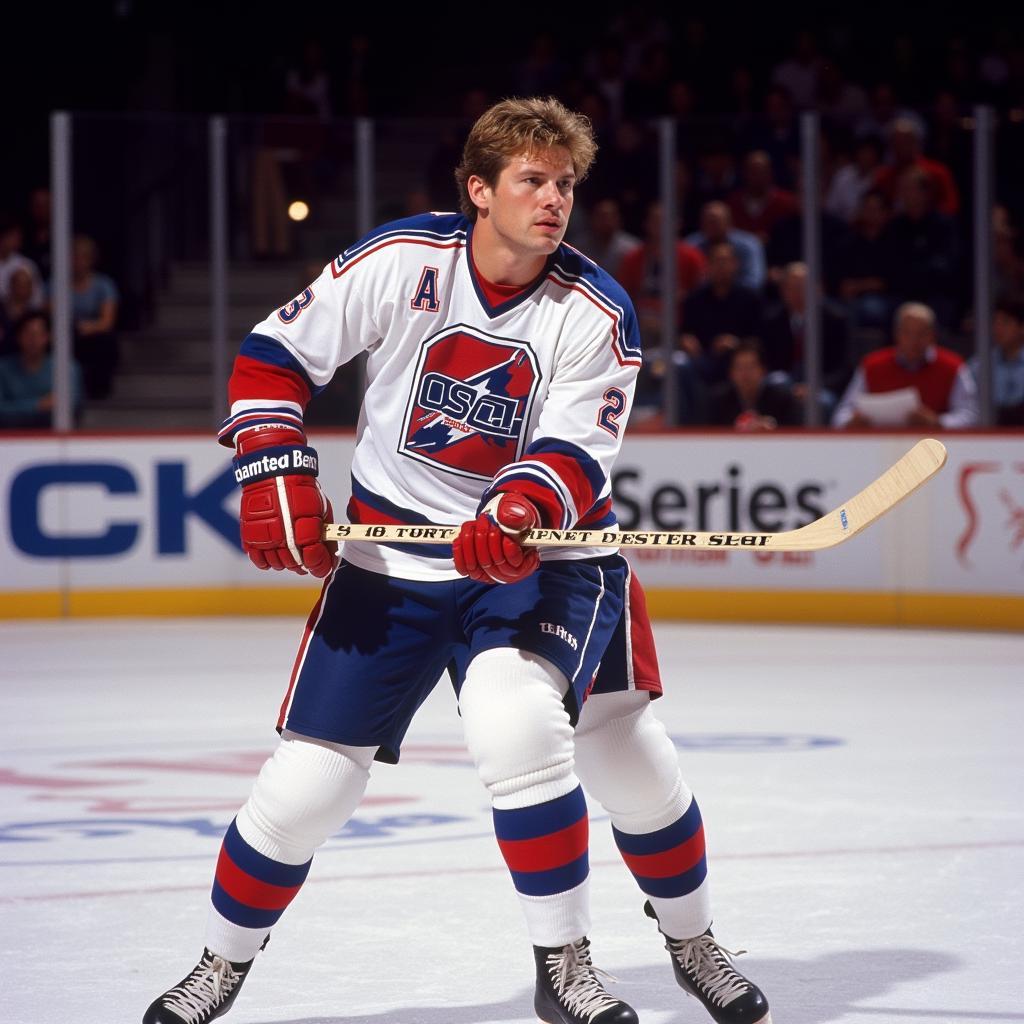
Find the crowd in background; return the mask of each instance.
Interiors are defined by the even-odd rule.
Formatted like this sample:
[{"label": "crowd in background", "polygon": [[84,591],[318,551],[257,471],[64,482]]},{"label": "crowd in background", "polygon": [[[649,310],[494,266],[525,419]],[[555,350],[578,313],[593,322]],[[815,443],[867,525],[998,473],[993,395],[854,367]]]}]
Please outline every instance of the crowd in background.
[{"label": "crowd in background", "polygon": [[[35,188],[29,200],[27,224],[0,213],[0,427],[30,429],[50,426],[53,406],[53,363],[50,354],[50,298],[52,282],[50,236],[51,201],[48,188]],[[117,286],[109,276],[97,271],[98,250],[93,239],[79,234],[73,238],[71,260],[73,351],[71,386],[73,409],[80,411],[84,400],[101,400],[110,396],[118,361],[116,329],[119,296]]]},{"label": "crowd in background", "polygon": [[[422,90],[399,90],[386,73],[387,37],[384,29],[352,30],[335,42],[307,41],[261,68],[256,111],[316,117],[458,114],[424,163],[416,200],[438,210],[455,208],[452,172],[465,126],[500,95],[552,93],[591,117],[601,149],[591,179],[580,186],[569,240],[616,277],[635,302],[648,355],[639,385],[636,426],[660,426],[665,383],[676,389],[676,423],[761,430],[802,424],[807,398],[803,372],[807,269],[802,262],[799,113],[812,108],[821,114],[822,390],[816,397],[822,421],[842,428],[881,422],[868,395],[916,389],[917,399],[899,414],[904,425],[953,428],[979,422],[972,303],[972,109],[977,102],[993,106],[997,119],[993,263],[996,293],[992,387],[999,424],[1024,424],[1024,33],[1018,26],[964,33],[935,30],[909,16],[889,33],[865,23],[797,31],[780,48],[730,41],[731,24],[689,16],[672,19],[644,5],[582,25],[569,48],[549,33],[466,56],[458,76],[438,70],[428,101]],[[27,367],[19,336],[27,315],[45,325],[49,248],[48,191],[40,187],[9,199],[0,227],[0,418],[7,416],[4,376],[18,359]],[[75,241],[75,351],[86,401],[109,395],[116,368],[117,287],[97,269],[96,245],[83,236]],[[265,154],[282,142],[267,137],[255,151],[250,255],[287,256],[281,184]],[[676,117],[675,222],[667,225],[659,201],[659,160],[653,117]],[[661,257],[664,232],[675,238],[678,342],[671,353],[662,349]],[[313,159],[310,174],[330,189],[332,175]],[[178,79],[163,86],[169,103],[184,98]],[[243,85],[255,72],[239,69]]]}]

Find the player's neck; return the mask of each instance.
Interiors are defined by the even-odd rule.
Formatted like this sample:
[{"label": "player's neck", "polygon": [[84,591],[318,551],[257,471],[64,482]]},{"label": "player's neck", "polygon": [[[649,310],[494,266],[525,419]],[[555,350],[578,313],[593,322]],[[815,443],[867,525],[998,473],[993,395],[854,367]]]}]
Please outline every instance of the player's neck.
[{"label": "player's neck", "polygon": [[475,225],[472,238],[472,260],[477,273],[493,284],[525,287],[534,281],[544,270],[548,259],[547,255],[524,254],[513,249],[499,236],[495,233],[486,218],[480,218]]}]

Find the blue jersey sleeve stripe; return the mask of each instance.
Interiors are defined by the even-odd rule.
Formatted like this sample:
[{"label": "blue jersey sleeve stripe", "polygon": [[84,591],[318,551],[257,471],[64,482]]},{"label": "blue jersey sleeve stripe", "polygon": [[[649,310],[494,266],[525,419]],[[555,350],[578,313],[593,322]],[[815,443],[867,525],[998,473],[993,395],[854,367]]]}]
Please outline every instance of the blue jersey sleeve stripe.
[{"label": "blue jersey sleeve stripe", "polygon": [[606,476],[602,471],[599,463],[581,448],[567,441],[549,437],[542,437],[532,442],[526,450],[525,455],[544,454],[558,454],[572,458],[579,464],[592,488],[593,494],[598,495],[603,490],[606,480]]},{"label": "blue jersey sleeve stripe", "polygon": [[289,370],[299,376],[307,387],[311,395],[319,394],[325,387],[316,385],[309,377],[307,372],[293,355],[277,340],[268,336],[255,333],[251,333],[243,340],[239,354],[259,362]]}]

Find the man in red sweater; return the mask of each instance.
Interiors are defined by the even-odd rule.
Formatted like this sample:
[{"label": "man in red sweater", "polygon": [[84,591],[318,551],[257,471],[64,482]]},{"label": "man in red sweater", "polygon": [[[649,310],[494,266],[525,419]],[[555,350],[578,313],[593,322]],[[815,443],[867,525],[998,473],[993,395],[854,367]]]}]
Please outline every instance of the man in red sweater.
[{"label": "man in red sweater", "polygon": [[832,425],[839,429],[877,426],[857,404],[862,395],[890,392],[913,387],[918,392],[918,401],[902,425],[911,427],[956,429],[975,426],[978,421],[976,386],[970,371],[960,356],[936,343],[935,315],[927,305],[911,302],[898,307],[895,316],[895,345],[869,353],[861,362],[833,416]]}]

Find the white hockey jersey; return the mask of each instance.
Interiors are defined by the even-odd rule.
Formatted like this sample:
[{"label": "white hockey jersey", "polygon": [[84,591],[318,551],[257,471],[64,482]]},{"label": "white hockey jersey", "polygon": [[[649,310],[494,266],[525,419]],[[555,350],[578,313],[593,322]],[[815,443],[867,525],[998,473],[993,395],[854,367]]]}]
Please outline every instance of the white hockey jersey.
[{"label": "white hockey jersey", "polygon": [[[258,324],[243,342],[228,389],[232,408],[219,437],[230,446],[239,431],[261,424],[278,423],[302,427],[302,413],[311,395],[326,386],[337,368],[362,351],[367,351],[367,382],[352,465],[352,497],[347,514],[351,522],[456,525],[472,517],[497,490],[518,490],[539,505],[546,526],[608,528],[614,524],[610,498],[610,471],[619,449],[641,358],[639,332],[631,303],[619,284],[587,258],[564,243],[549,259],[537,281],[509,300],[492,307],[472,262],[472,222],[459,214],[427,214],[384,225],[341,254],[304,293]],[[449,546],[348,544],[343,556],[363,568],[409,579],[456,579]],[[609,553],[607,549],[546,549],[543,558],[577,558]]]}]

